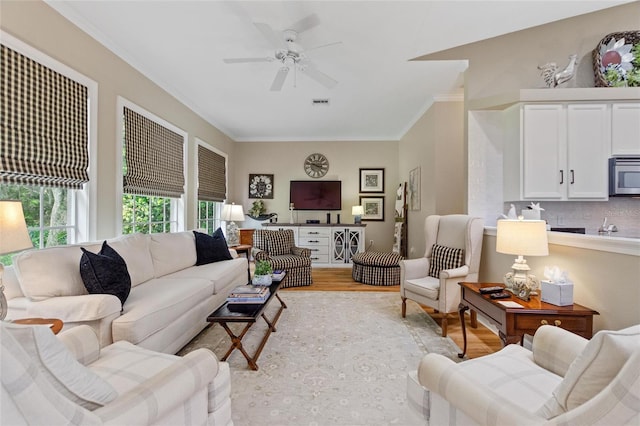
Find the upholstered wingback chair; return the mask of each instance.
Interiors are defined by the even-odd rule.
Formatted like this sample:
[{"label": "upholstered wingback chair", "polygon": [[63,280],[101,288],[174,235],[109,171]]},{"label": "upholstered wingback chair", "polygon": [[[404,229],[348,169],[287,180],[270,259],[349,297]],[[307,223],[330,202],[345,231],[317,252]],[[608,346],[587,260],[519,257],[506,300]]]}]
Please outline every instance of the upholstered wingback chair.
[{"label": "upholstered wingback chair", "polygon": [[425,228],[426,252],[422,258],[404,260],[400,261],[400,292],[402,300],[402,316],[406,317],[406,300],[409,299],[430,307],[443,314],[441,325],[443,337],[447,335],[447,315],[456,312],[460,301],[460,289],[458,283],[462,281],[477,281],[481,254],[484,226],[481,218],[464,215],[431,215],[425,219]]},{"label": "upholstered wingback chair", "polygon": [[292,229],[278,230],[267,230],[257,229],[253,235],[253,242],[252,255],[256,261],[265,260],[269,262],[274,270],[280,269],[286,271],[286,275],[281,286],[284,288],[288,287],[307,286],[312,284],[310,249],[295,246],[294,234]]},{"label": "upholstered wingback chair", "polygon": [[417,375],[420,384],[426,389],[420,399],[422,410],[430,425],[640,425],[640,324],[617,331],[600,330],[590,341],[559,327],[543,324],[534,334],[531,350],[516,344],[511,344],[492,354],[457,363],[439,354],[427,354],[420,362]]}]

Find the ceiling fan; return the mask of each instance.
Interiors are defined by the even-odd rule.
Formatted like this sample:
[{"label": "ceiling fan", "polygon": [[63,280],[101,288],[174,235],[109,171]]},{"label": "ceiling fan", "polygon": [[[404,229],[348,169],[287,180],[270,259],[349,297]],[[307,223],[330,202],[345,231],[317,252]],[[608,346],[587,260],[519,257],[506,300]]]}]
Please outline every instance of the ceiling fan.
[{"label": "ceiling fan", "polygon": [[275,76],[270,88],[271,91],[280,91],[291,69],[302,72],[325,87],[331,89],[338,83],[335,79],[318,70],[305,54],[309,51],[342,43],[335,42],[313,47],[305,51],[296,41],[299,34],[317,26],[321,22],[315,13],[298,21],[284,31],[274,31],[267,23],[253,23],[263,36],[275,49],[274,55],[267,57],[254,57],[226,58],[222,60],[227,64],[242,63],[271,62],[277,61],[282,64]]}]

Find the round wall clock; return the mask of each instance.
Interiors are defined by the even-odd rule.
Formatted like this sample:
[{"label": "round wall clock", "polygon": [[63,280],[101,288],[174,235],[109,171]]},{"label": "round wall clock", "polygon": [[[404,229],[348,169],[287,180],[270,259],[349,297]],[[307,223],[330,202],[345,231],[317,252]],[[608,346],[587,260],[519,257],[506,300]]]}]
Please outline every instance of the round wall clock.
[{"label": "round wall clock", "polygon": [[308,176],[315,178],[319,178],[325,176],[328,171],[329,167],[329,163],[327,159],[323,154],[317,153],[313,153],[306,158],[304,162],[304,169]]}]

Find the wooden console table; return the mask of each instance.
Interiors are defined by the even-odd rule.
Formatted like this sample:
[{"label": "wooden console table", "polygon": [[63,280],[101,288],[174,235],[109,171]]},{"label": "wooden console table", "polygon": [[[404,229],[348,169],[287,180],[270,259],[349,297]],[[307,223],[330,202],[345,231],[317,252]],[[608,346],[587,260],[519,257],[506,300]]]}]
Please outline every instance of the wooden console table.
[{"label": "wooden console table", "polygon": [[[504,286],[499,283],[485,283],[461,282],[461,301],[459,305],[459,313],[463,335],[463,352],[457,355],[462,359],[466,353],[467,339],[464,314],[466,310],[471,310],[471,327],[477,327],[477,313],[481,314],[497,327],[503,344],[522,343],[525,334],[533,335],[539,326],[547,324],[558,326],[588,339],[592,337],[593,331],[593,315],[599,315],[598,311],[576,304],[565,306],[557,306],[541,301],[539,296],[532,296],[528,302],[513,296],[507,299],[491,299],[489,295],[480,293],[480,287]],[[509,301],[518,303],[521,307],[507,307],[499,301]]]}]

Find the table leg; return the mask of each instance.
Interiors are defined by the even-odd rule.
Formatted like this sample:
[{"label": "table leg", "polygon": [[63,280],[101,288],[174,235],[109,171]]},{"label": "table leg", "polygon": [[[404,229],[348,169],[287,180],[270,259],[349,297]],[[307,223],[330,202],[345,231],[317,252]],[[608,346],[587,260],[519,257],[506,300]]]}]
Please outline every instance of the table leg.
[{"label": "table leg", "polygon": [[467,338],[465,320],[465,311],[469,309],[469,307],[461,303],[460,303],[458,307],[459,311],[459,315],[462,329],[463,339],[463,349],[462,353],[459,353],[458,356],[460,358],[464,358],[467,348]]},{"label": "table leg", "polygon": [[244,349],[242,344],[242,340],[245,335],[254,323],[252,322],[246,324],[241,334],[237,337],[225,322],[220,322],[221,325],[225,330],[230,337],[232,341],[232,343],[226,354],[221,358],[221,361],[226,361],[229,355],[236,349],[240,351],[246,359],[249,365],[252,370],[258,370],[258,367],[255,361],[256,357],[251,357]]}]

